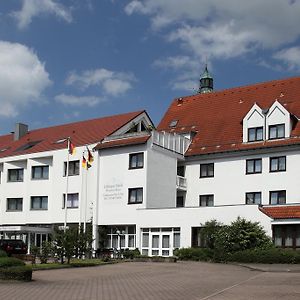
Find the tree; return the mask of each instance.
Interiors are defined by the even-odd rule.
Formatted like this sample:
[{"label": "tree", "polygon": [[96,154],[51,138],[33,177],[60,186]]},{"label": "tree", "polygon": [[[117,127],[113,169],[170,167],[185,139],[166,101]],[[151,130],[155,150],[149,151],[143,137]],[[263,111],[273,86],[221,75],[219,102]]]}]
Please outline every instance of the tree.
[{"label": "tree", "polygon": [[272,247],[272,242],[271,240],[258,222],[254,222],[248,221],[246,219],[238,217],[237,220],[233,221],[230,225],[222,226],[215,236],[215,249],[220,253],[232,253],[236,251],[240,251],[244,250],[261,248],[259,249],[266,249]]},{"label": "tree", "polygon": [[220,230],[223,225],[222,223],[216,222],[218,221],[214,219],[210,221],[208,221],[206,222],[201,230],[201,238],[204,242],[204,243],[207,248],[214,249],[215,247],[215,242],[218,231]]}]

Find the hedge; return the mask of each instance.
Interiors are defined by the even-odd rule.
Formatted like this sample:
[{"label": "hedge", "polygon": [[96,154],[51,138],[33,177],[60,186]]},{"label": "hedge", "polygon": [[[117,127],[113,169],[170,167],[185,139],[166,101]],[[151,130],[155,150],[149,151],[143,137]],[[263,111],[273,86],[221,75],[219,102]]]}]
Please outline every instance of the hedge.
[{"label": "hedge", "polygon": [[249,250],[237,251],[232,253],[218,252],[210,249],[202,248],[182,248],[175,251],[175,255],[181,260],[203,261],[222,262],[228,262],[251,263],[265,263],[269,264],[276,263],[280,263],[295,264],[300,263],[300,251],[296,251],[288,249],[282,249],[273,247],[269,249],[253,249]]},{"label": "hedge", "polygon": [[8,268],[4,267],[5,268],[0,268],[0,279],[5,280],[14,280],[27,281],[31,281],[32,277],[32,268],[28,266],[22,265],[24,266],[13,266]]},{"label": "hedge", "polygon": [[14,266],[24,266],[25,264],[24,262],[16,258],[12,257],[0,257],[0,268],[6,268]]}]

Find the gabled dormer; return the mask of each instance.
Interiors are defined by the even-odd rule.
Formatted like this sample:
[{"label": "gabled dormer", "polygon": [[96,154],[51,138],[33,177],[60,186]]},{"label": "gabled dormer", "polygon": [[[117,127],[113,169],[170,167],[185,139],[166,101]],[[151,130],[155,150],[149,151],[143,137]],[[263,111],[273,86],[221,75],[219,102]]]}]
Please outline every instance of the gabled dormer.
[{"label": "gabled dormer", "polygon": [[286,109],[283,105],[276,100],[269,109],[264,109],[260,108],[258,104],[254,104],[243,120],[243,143],[252,142],[257,142],[267,140],[286,138],[290,137],[292,126],[292,122],[291,115]]},{"label": "gabled dormer", "polygon": [[264,140],[265,136],[264,130],[265,124],[265,117],[262,109],[255,103],[245,117],[244,116],[243,123],[243,143],[250,142],[260,141]]},{"label": "gabled dormer", "polygon": [[125,135],[138,135],[144,132],[146,133],[154,129],[154,125],[146,112],[144,111],[129,122],[127,123],[112,134],[110,136],[111,138]]},{"label": "gabled dormer", "polygon": [[273,139],[287,138],[291,136],[290,135],[292,127],[292,122],[290,113],[289,113],[283,105],[276,100],[270,108],[266,116],[266,137],[268,140]]}]

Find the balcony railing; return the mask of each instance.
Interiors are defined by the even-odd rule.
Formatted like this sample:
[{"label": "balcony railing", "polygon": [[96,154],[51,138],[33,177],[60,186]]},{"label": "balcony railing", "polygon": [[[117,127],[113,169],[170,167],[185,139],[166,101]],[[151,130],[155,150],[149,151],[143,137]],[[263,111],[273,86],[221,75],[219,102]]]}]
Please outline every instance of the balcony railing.
[{"label": "balcony railing", "polygon": [[185,177],[179,176],[177,174],[176,182],[176,186],[178,189],[185,190],[187,189],[187,181]]}]

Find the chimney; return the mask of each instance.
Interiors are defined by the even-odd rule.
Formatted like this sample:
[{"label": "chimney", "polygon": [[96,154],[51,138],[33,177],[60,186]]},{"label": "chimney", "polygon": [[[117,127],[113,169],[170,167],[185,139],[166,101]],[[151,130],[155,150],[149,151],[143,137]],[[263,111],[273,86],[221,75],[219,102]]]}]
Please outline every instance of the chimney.
[{"label": "chimney", "polygon": [[14,141],[16,141],[20,139],[28,133],[28,125],[20,123],[16,123],[15,127],[14,136]]}]

